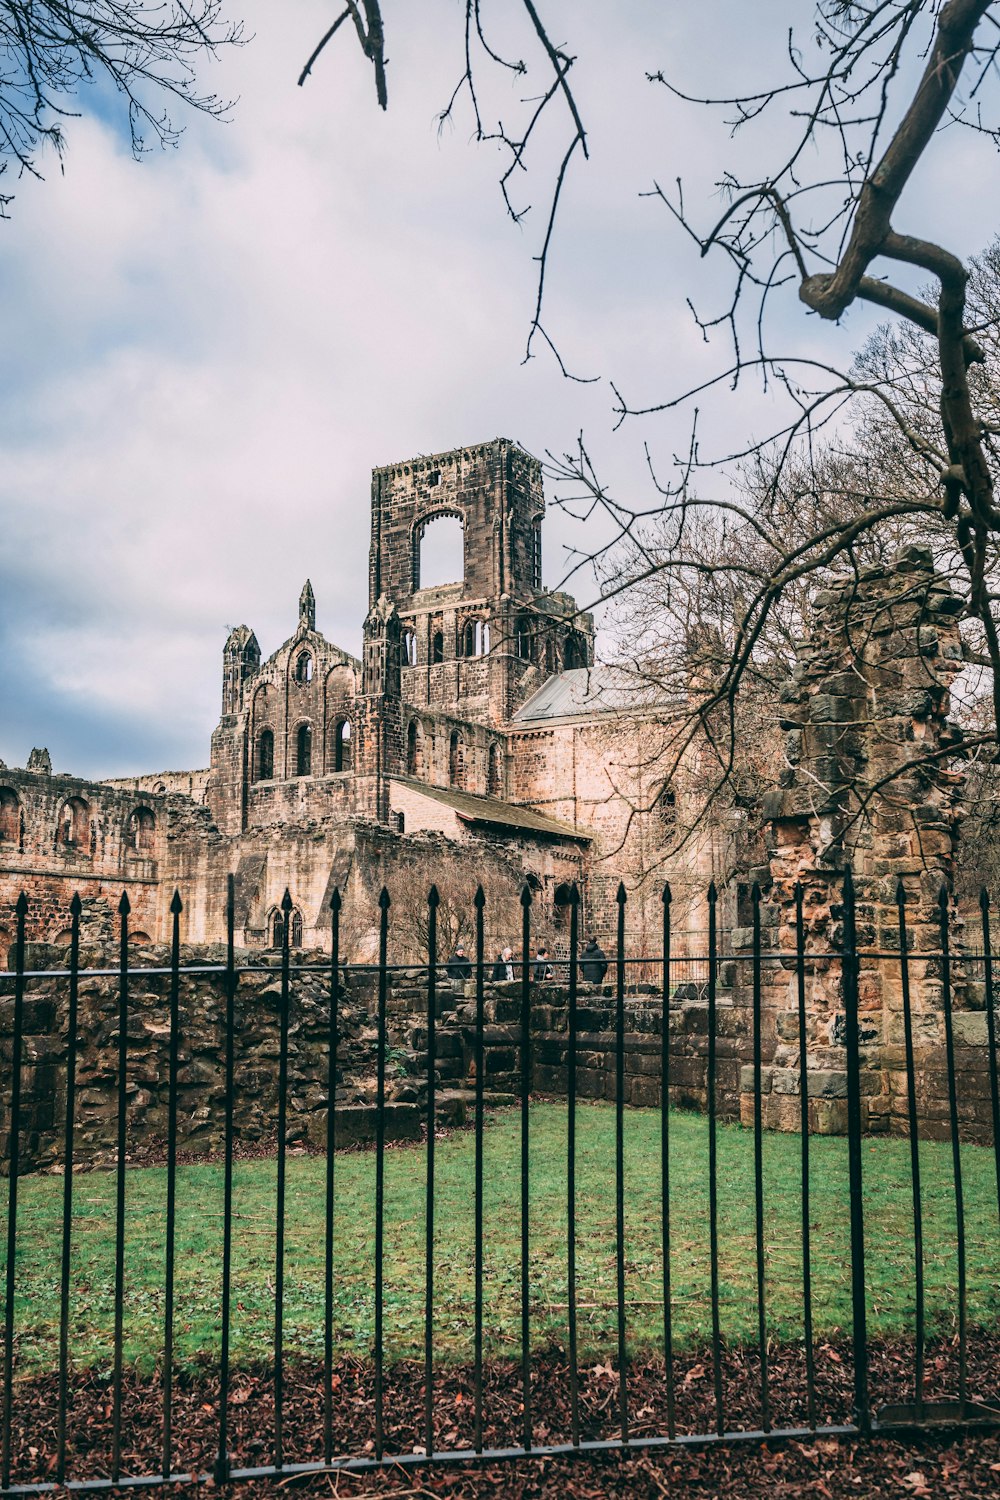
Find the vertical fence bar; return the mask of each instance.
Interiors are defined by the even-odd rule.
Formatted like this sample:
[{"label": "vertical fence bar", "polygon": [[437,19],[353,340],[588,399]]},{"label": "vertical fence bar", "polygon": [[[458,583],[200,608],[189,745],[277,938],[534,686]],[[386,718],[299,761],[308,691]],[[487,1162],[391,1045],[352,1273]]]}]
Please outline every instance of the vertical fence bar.
[{"label": "vertical fence bar", "polygon": [[328,1464],[333,1456],[333,1334],[335,1170],[337,1059],[339,1041],[340,945],[340,923],[341,899],[339,891],[335,888],[330,901],[331,917],[331,950],[329,1008],[326,1161],[324,1321],[324,1459]]},{"label": "vertical fence bar", "polygon": [[924,1266],[919,1144],[908,954],[908,937],[905,908],[905,887],[900,877],[896,889],[903,1011],[905,1056],[914,1238],[915,1308],[915,1400],[918,1420],[922,1420],[924,1399],[925,1329]]},{"label": "vertical fence bar", "polygon": [[531,1366],[530,1343],[529,1267],[530,1237],[529,1215],[530,1203],[529,1162],[529,1108],[531,1077],[530,1023],[531,1019],[530,965],[531,911],[531,889],[525,882],[521,895],[522,918],[521,993],[520,1042],[521,1046],[521,1096],[520,1107],[521,1145],[521,1347],[522,1369],[523,1445],[527,1451],[532,1447],[532,1425],[530,1379]]},{"label": "vertical fence bar", "polygon": [[848,1100],[848,1144],[852,1285],[852,1318],[854,1374],[854,1415],[859,1430],[867,1436],[871,1423],[869,1397],[862,1162],[858,996],[859,971],[853,874],[849,863],[845,868],[843,883],[843,951],[842,962],[845,1011],[845,1041]]},{"label": "vertical fence bar", "polygon": [[424,1351],[425,1399],[425,1450],[428,1457],[434,1453],[434,1374],[433,1351],[434,1309],[434,1218],[435,1176],[436,1084],[437,939],[437,914],[439,895],[436,885],[432,885],[427,898],[428,970],[427,1009],[427,1112],[425,1284]]},{"label": "vertical fence bar", "polygon": [[485,967],[484,912],[486,900],[482,885],[478,885],[474,900],[475,914],[475,1078],[475,1195],[474,1254],[475,1258],[474,1393],[474,1443],[476,1452],[481,1454],[483,1446],[483,1187],[484,1081],[484,989]]},{"label": "vertical fence bar", "polygon": [[121,1475],[122,1394],[125,1212],[126,1200],[126,1132],[128,1001],[129,975],[128,950],[128,920],[130,905],[127,893],[123,892],[118,908],[120,916],[118,1048],[117,1091],[118,1096],[115,1233],[114,1312],[112,1477],[116,1483]]},{"label": "vertical fence bar", "polygon": [[59,1484],[65,1483],[68,1394],[69,1318],[73,1194],[73,1174],[77,1045],[78,1041],[78,996],[81,899],[76,892],[70,903],[71,923],[68,1025],[62,1240],[60,1291],[59,1380],[57,1432],[56,1478]]},{"label": "vertical fence bar", "polygon": [[388,914],[391,903],[388,891],[383,885],[379,900],[380,914],[379,935],[377,1041],[375,1246],[375,1330],[374,1370],[375,1384],[375,1458],[381,1461],[384,1451],[383,1293],[384,1273],[385,1077],[386,1063],[387,957]]},{"label": "vertical fence bar", "polygon": [[283,1333],[284,1291],[287,1104],[287,1083],[290,995],[290,930],[293,905],[290,893],[286,888],[281,905],[283,914],[282,931],[281,966],[277,1149],[275,1285],[274,1354],[274,1466],[279,1469],[284,1465],[284,1356]]},{"label": "vertical fence bar", "polygon": [[771,1424],[770,1414],[765,1278],[763,1175],[762,1069],[761,1026],[761,893],[759,884],[755,882],[752,888],[752,1024],[754,1111],[754,1153],[755,1221],[759,1361],[760,1365],[760,1396],[762,1429],[769,1432]]},{"label": "vertical fence bar", "polygon": [[624,995],[625,989],[625,910],[627,899],[624,883],[620,881],[616,897],[617,907],[615,1073],[616,1084],[615,1153],[617,1327],[620,1437],[623,1445],[629,1442],[625,1298],[624,1206],[624,1101],[625,1079],[624,1073],[625,1015]]},{"label": "vertical fence bar", "polygon": [[0,1446],[0,1483],[5,1490],[9,1486],[11,1473],[11,1426],[13,1399],[13,1354],[14,1332],[15,1258],[16,1253],[20,1131],[21,1127],[21,1073],[23,1042],[23,1017],[25,982],[26,916],[30,905],[23,890],[16,903],[15,975],[15,994],[12,1039],[12,1074],[10,1120],[8,1214],[7,1219],[7,1254],[5,1275],[3,1431]]},{"label": "vertical fence bar", "polygon": [[173,1358],[175,1275],[175,1249],[177,1141],[177,1085],[179,1038],[179,988],[181,899],[176,889],[170,907],[172,918],[169,1007],[168,1116],[165,1281],[164,1291],[165,1301],[163,1391],[162,1475],[167,1479],[172,1472]]},{"label": "vertical fence bar", "polygon": [[990,902],[988,893],[984,887],[980,894],[984,958],[988,1043],[993,1142],[998,1211],[998,1221],[1000,1221],[1000,1089],[998,1083],[995,1000],[993,981],[990,924]]},{"label": "vertical fence bar", "polygon": [[721,1352],[721,1335],[719,1293],[718,1196],[717,1169],[717,1101],[716,1097],[717,1045],[717,890],[713,880],[708,889],[708,1047],[707,1075],[709,1151],[709,1204],[712,1353],[717,1435],[721,1436],[725,1429]]},{"label": "vertical fence bar", "polygon": [[229,1410],[232,1249],[234,1071],[235,996],[237,984],[235,964],[235,877],[231,872],[227,875],[226,932],[224,1075],[225,1107],[224,1126],[223,1241],[221,1301],[221,1331],[218,1440],[213,1476],[217,1486],[228,1482],[231,1465],[228,1450],[228,1422]]},{"label": "vertical fence bar", "polygon": [[670,1229],[669,1085],[671,954],[671,913],[672,895],[669,883],[665,883],[662,891],[663,923],[662,931],[663,975],[661,1040],[661,1137],[660,1141],[661,1165],[661,1229],[662,1243],[664,1351],[668,1436],[672,1439],[676,1434],[675,1393],[673,1359]]},{"label": "vertical fence bar", "polygon": [[576,1230],[576,1102],[577,1080],[579,899],[578,887],[574,881],[570,893],[570,921],[569,944],[567,1088],[568,1103],[567,1124],[567,1257],[568,1337],[571,1419],[571,1439],[574,1446],[579,1446],[580,1434],[577,1317]]},{"label": "vertical fence bar", "polygon": [[801,1228],[803,1291],[803,1318],[807,1382],[807,1417],[810,1428],[816,1427],[815,1370],[812,1301],[812,1268],[810,1212],[810,1150],[807,1027],[805,996],[805,944],[803,904],[804,894],[801,882],[796,881],[795,888],[797,1018],[799,1036],[798,1049],[800,1095]]},{"label": "vertical fence bar", "polygon": [[964,1204],[953,1031],[949,917],[949,898],[947,886],[942,883],[939,898],[943,993],[949,1102],[949,1110],[955,1199],[959,1349],[959,1392],[960,1420],[965,1420],[967,1397],[967,1283]]}]

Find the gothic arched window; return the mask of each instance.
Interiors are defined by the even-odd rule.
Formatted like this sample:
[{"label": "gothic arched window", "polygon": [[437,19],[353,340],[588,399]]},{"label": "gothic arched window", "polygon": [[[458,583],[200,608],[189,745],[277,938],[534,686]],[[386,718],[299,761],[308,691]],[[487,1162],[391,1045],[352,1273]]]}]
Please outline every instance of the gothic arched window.
[{"label": "gothic arched window", "polygon": [[298,727],[296,746],[296,775],[302,777],[311,775],[312,745],[312,729],[308,723],[303,723]]},{"label": "gothic arched window", "polygon": [[518,617],[515,626],[515,653],[518,658],[527,661],[535,661],[535,642],[530,620],[524,617]]},{"label": "gothic arched window", "polygon": [[295,670],[295,677],[298,682],[303,683],[307,683],[312,680],[313,672],[313,662],[311,654],[306,650],[297,659]]},{"label": "gothic arched window", "polygon": [[334,733],[334,761],[333,768],[335,772],[346,772],[352,770],[352,728],[349,720],[344,719],[337,722]]},{"label": "gothic arched window", "polygon": [[127,830],[127,841],[131,847],[140,852],[152,851],[155,839],[155,816],[149,808],[139,807],[134,810],[130,817]]},{"label": "gothic arched window", "polygon": [[464,782],[464,744],[459,733],[455,731],[451,734],[449,749],[449,783],[455,787],[461,787]]},{"label": "gothic arched window", "polygon": [[409,775],[417,777],[423,775],[424,765],[424,737],[422,727],[417,720],[411,720],[408,727],[407,736],[406,770]]},{"label": "gothic arched window", "polygon": [[92,843],[89,819],[89,804],[81,798],[75,797],[68,800],[64,805],[61,812],[57,832],[57,843],[88,851]]},{"label": "gothic arched window", "polygon": [[274,771],[274,737],[272,729],[264,728],[258,737],[255,770],[255,780],[268,780],[273,779]]},{"label": "gothic arched window", "polygon": [[11,788],[0,788],[0,841],[18,843],[20,836],[20,810],[18,797]]},{"label": "gothic arched window", "polygon": [[499,745],[494,743],[490,746],[487,777],[487,794],[499,798],[502,794],[503,766],[502,753]]},{"label": "gothic arched window", "polygon": [[566,637],[563,656],[565,671],[587,666],[587,654],[585,642],[577,632],[570,632]]},{"label": "gothic arched window", "polygon": [[444,658],[444,637],[442,632],[438,631],[432,636],[431,655],[431,661],[435,664],[443,662]]}]

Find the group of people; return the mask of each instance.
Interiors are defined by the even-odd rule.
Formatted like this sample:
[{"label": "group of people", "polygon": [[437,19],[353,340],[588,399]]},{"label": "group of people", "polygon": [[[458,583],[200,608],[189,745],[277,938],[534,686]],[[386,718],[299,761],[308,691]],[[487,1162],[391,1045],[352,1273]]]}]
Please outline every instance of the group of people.
[{"label": "group of people", "polygon": [[[589,937],[578,959],[581,978],[587,983],[598,984],[603,983],[608,967],[607,957],[594,937]],[[460,941],[444,969],[448,978],[457,983],[463,983],[472,978],[473,966],[464,946]],[[501,950],[492,966],[489,978],[495,982],[513,981],[517,976],[514,951],[510,945]],[[535,983],[553,979],[553,964],[545,943],[538,943],[531,965],[531,976]]]}]

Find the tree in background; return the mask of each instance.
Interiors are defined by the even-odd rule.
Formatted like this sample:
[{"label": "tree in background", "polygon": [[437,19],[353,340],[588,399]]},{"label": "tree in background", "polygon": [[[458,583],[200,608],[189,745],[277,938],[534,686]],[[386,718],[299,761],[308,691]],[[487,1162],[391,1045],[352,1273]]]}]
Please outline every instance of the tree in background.
[{"label": "tree in background", "polygon": [[[1000,36],[1000,6],[986,0],[817,0],[808,24],[791,4],[786,48],[775,54],[773,79],[721,98],[697,96],[670,71],[650,66],[646,79],[701,115],[718,110],[731,132],[766,131],[750,177],[729,171],[720,185],[726,208],[712,222],[664,147],[664,182],[650,183],[647,194],[706,255],[723,256],[733,271],[729,297],[716,312],[692,312],[705,337],[726,350],[714,378],[641,406],[626,399],[624,379],[613,383],[619,424],[691,408],[690,441],[669,481],[655,473],[648,505],[620,496],[595,473],[584,445],[551,465],[565,507],[584,520],[599,510],[612,524],[613,538],[596,551],[584,544],[571,572],[593,571],[601,600],[655,595],[668,604],[642,669],[693,670],[693,685],[676,683],[683,710],[665,719],[677,763],[696,739],[712,747],[719,787],[738,770],[740,700],[773,683],[789,664],[787,645],[801,626],[809,592],[832,571],[853,570],[913,536],[930,541],[966,605],[964,640],[970,666],[980,669],[979,720],[969,744],[995,754],[1000,737],[1000,635],[995,584],[1000,513],[994,499],[997,304],[990,293],[969,295],[970,252],[906,232],[907,189],[943,129],[968,129],[982,141],[985,185],[1000,134],[990,110]],[[588,152],[587,130],[572,89],[572,47],[554,42],[536,0],[521,0],[524,55],[511,50],[510,11],[504,12],[503,48],[486,28],[502,18],[485,0],[466,0],[465,67],[441,119],[469,103],[476,137],[506,153],[501,185],[507,212],[519,223],[526,210],[514,195],[552,112],[566,126],[538,250],[538,292],[526,352],[540,338],[568,370],[541,318],[549,258],[566,172]],[[834,321],[859,301],[884,309],[893,319],[849,370],[774,343],[775,315],[793,289],[808,311]],[[782,399],[782,415],[771,431],[715,455],[701,447],[697,407],[712,391],[744,388],[754,382]],[[385,38],[392,0],[349,0],[303,69],[303,82],[339,28],[350,22],[374,71],[379,104],[386,108]],[[518,121],[490,124],[482,100],[496,75],[524,79]],[[933,278],[930,293],[914,289],[913,278]]]},{"label": "tree in background", "polygon": [[[196,65],[242,39],[242,26],[223,21],[221,0],[0,0],[0,175],[13,165],[17,173],[42,177],[41,156],[50,147],[60,159],[65,149],[64,122],[81,114],[79,104],[88,87],[111,84],[126,110],[133,154],[138,158],[147,148],[150,137],[164,146],[176,144],[181,130],[172,123],[171,108],[177,104],[217,117],[228,111],[229,103],[197,88]],[[0,194],[0,218],[13,196]]]}]

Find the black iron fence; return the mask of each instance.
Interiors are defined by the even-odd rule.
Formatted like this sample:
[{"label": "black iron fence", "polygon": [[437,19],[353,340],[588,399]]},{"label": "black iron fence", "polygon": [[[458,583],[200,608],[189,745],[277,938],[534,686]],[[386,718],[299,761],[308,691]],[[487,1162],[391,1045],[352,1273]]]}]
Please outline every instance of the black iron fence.
[{"label": "black iron fence", "polygon": [[[762,943],[760,893],[754,892],[752,946],[736,955],[719,952],[712,890],[705,952],[680,961],[703,964],[706,1028],[702,1053],[707,1137],[709,1419],[685,1431],[679,1422],[672,1237],[671,1137],[678,1038],[673,1022],[678,986],[669,887],[664,892],[661,954],[633,959],[624,951],[626,892],[618,890],[618,940],[606,979],[613,1011],[614,1158],[607,1170],[608,1213],[614,1220],[614,1337],[607,1370],[614,1380],[614,1431],[595,1438],[581,1406],[578,1200],[580,1017],[593,992],[581,979],[577,894],[570,901],[566,994],[564,1375],[570,1404],[566,1434],[536,1432],[532,1329],[531,1145],[535,986],[531,893],[524,890],[514,1006],[518,1052],[520,1157],[519,1302],[520,1441],[499,1448],[488,1445],[484,1213],[487,1038],[491,963],[484,949],[484,895],[477,892],[468,1026],[473,1082],[472,1442],[458,1449],[442,1439],[435,1343],[436,1273],[448,1252],[435,1217],[441,958],[437,951],[437,891],[428,894],[428,962],[422,972],[426,1132],[424,1146],[423,1399],[422,1441],[401,1452],[386,1427],[386,1266],[393,1228],[386,1212],[388,1010],[393,981],[390,897],[382,891],[375,976],[374,1329],[367,1374],[373,1389],[373,1427],[350,1447],[337,1438],[336,1195],[338,1132],[337,1086],[344,976],[340,954],[341,897],[331,903],[325,1050],[327,1074],[321,1413],[310,1458],[289,1457],[286,1428],[289,1358],[285,1329],[290,1016],[299,966],[292,963],[286,920],[278,974],[276,1183],[271,1356],[271,1462],[249,1466],[231,1453],[234,1197],[240,1025],[237,1004],[240,975],[255,965],[236,958],[233,879],[228,884],[226,961],[218,964],[182,962],[182,901],[174,896],[169,964],[142,968],[129,941],[129,901],[122,896],[116,968],[81,969],[81,902],[73,898],[67,967],[29,970],[26,963],[29,898],[20,896],[11,972],[0,979],[7,1097],[7,1216],[0,1427],[0,1490],[6,1494],[213,1478],[217,1481],[560,1454],[885,1431],[937,1422],[984,1423],[1000,1416],[969,1389],[969,1325],[959,1079],[953,1025],[953,972],[947,900],[940,901],[940,947],[919,957],[937,961],[944,1029],[954,1237],[955,1388],[946,1403],[928,1393],[920,1090],[915,1048],[906,909],[899,891],[899,948],[876,956],[896,968],[901,983],[906,1111],[900,1125],[910,1141],[908,1189],[913,1248],[910,1395],[881,1412],[871,1388],[859,1019],[859,951],[853,885],[847,872],[843,896],[841,965],[846,1083],[852,1397],[846,1420],[826,1420],[819,1396],[813,1308],[814,1263],[806,994],[807,953],[798,891],[795,951],[768,952]],[[213,980],[224,992],[220,1051],[224,1097],[219,1360],[207,1379],[214,1422],[214,1461],[206,1472],[190,1472],[175,1417],[179,1066],[185,1021],[180,1005],[181,984],[194,974]],[[73,1248],[80,986],[111,975],[117,990],[113,1325],[109,1368],[110,1457],[94,1472],[68,1435],[73,1398]],[[17,1364],[26,1339],[18,1325],[19,1191],[24,1171],[25,1009],[39,983],[57,978],[66,988],[56,1421],[43,1477],[18,1473],[14,1433],[29,1431],[33,1412]],[[136,985],[156,973],[167,982],[168,1060],[162,1346],[158,1352],[160,1464],[137,1472],[129,1466],[122,1436],[126,1384],[125,1343],[130,1013]],[[800,1422],[774,1424],[764,1161],[762,974],[781,962],[795,985],[798,1025],[800,1344],[804,1376]],[[652,1354],[662,1375],[662,1426],[636,1432],[630,1382],[625,1136],[628,973],[633,961],[659,973],[659,1030],[658,1223],[661,1330]],[[756,1422],[730,1423],[720,1300],[719,1067],[720,963],[744,964],[749,1001],[743,1088],[753,1142],[752,1169],[740,1189],[753,1203],[753,1293],[756,1303]],[[991,1156],[1000,1211],[1000,1126],[989,906],[984,897],[982,952],[988,1037],[984,1057],[993,1131]]]}]

